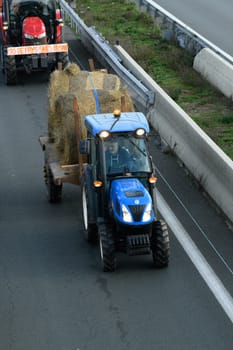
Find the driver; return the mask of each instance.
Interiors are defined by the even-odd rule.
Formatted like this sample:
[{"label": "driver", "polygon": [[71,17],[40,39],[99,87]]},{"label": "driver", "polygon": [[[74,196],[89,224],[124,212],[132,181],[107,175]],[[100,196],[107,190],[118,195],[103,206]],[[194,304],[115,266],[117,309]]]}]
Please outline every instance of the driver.
[{"label": "driver", "polygon": [[19,13],[20,0],[13,0],[11,4],[11,14],[14,14],[12,15],[17,16]]},{"label": "driver", "polygon": [[120,169],[128,166],[128,163],[130,159],[130,157],[129,153],[127,149],[119,145],[119,144],[116,140],[112,140],[108,142],[108,147],[106,151],[106,164],[107,170],[116,169]]}]

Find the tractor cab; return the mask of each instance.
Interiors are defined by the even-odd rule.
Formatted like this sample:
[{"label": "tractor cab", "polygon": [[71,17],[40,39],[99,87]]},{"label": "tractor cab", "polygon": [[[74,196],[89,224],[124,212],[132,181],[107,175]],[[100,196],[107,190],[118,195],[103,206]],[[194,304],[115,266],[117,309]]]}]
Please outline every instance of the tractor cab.
[{"label": "tractor cab", "polygon": [[147,175],[153,173],[151,158],[149,154],[147,142],[147,137],[149,130],[149,125],[144,115],[139,112],[121,113],[115,112],[112,114],[100,114],[88,116],[85,119],[85,124],[90,136],[95,142],[97,148],[101,171],[102,175],[108,179],[117,176],[123,176],[126,174]]},{"label": "tractor cab", "polygon": [[148,152],[146,143],[145,138],[141,136],[139,137],[134,133],[122,133],[118,134],[113,134],[108,138],[103,140],[103,144],[105,159],[106,173],[107,177],[111,178],[111,176],[122,175],[126,173],[134,174],[135,173],[151,173],[152,171],[150,159],[148,155]]}]

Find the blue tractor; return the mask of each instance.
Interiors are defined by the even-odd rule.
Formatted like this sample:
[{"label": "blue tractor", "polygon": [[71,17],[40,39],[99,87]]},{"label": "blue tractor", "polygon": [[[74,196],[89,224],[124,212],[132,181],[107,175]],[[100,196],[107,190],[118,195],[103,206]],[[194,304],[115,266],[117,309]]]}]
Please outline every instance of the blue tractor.
[{"label": "blue tractor", "polygon": [[168,266],[170,249],[168,229],[166,223],[158,217],[156,201],[156,179],[154,172],[152,160],[148,150],[148,140],[149,126],[146,118],[142,112],[121,112],[117,110],[113,113],[89,115],[85,117],[85,124],[87,131],[87,138],[80,141],[80,153],[86,156],[87,162],[82,164],[82,174],[81,184],[83,225],[85,237],[88,242],[99,241],[101,262],[103,271],[110,272],[116,270],[116,252],[122,252],[132,255],[152,254],[154,267],[164,268]]}]

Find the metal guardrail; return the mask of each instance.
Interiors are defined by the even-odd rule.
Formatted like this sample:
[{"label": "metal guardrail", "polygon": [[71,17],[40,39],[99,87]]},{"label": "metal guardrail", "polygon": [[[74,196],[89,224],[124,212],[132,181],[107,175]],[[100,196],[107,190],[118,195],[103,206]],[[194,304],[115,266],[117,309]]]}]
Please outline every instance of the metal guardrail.
[{"label": "metal guardrail", "polygon": [[233,65],[233,57],[222,50],[211,42],[189,27],[170,13],[157,4],[154,0],[133,0],[137,6],[140,10],[145,12],[152,17],[155,23],[159,25],[163,33],[164,37],[170,39],[171,37],[175,38],[178,43],[181,47],[185,48],[191,52],[195,56],[201,49],[205,48],[209,48],[219,55],[225,60]]},{"label": "metal guardrail", "polygon": [[63,0],[59,1],[63,14],[64,20],[78,35],[83,44],[99,61],[102,64],[107,68],[112,70],[125,82],[138,109],[145,113],[146,113],[149,106],[154,104],[155,100],[155,93],[151,91],[128,70],[122,65],[121,60],[117,54],[113,50],[110,46],[108,42],[96,31],[94,27],[88,27],[73,9],[69,5],[68,3]]}]

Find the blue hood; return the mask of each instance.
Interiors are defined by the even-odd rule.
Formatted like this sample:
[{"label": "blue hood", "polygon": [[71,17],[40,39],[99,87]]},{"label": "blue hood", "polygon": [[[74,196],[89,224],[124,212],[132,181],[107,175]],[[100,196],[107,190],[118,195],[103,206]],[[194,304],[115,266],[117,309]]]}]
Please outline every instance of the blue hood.
[{"label": "blue hood", "polygon": [[110,195],[110,200],[112,204],[113,213],[115,217],[120,223],[130,225],[141,225],[150,224],[154,219],[154,213],[152,200],[150,195],[146,188],[142,184],[138,179],[134,178],[125,178],[123,179],[119,179],[113,180],[111,184]]}]

